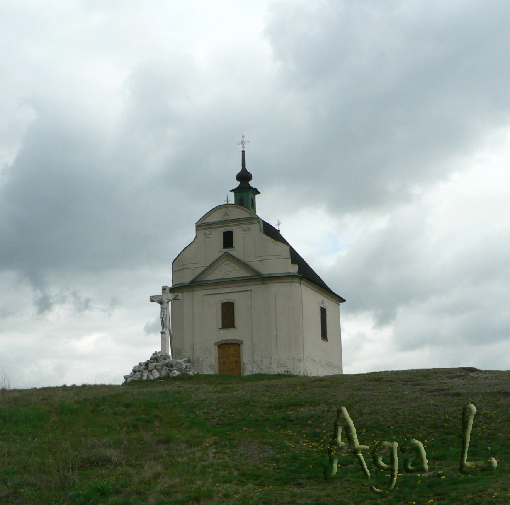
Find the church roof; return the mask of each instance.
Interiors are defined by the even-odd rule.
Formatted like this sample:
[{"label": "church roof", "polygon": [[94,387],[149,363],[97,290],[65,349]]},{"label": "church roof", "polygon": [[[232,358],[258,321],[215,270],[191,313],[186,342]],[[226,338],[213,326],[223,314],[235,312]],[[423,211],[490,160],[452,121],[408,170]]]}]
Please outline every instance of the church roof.
[{"label": "church roof", "polygon": [[[265,235],[277,241],[289,246],[290,252],[291,263],[298,265],[298,274],[339,297],[340,296],[332,291],[320,277],[297,252],[283,237],[278,230],[262,219],[263,226],[262,230]],[[340,297],[344,303],[346,300]]]}]

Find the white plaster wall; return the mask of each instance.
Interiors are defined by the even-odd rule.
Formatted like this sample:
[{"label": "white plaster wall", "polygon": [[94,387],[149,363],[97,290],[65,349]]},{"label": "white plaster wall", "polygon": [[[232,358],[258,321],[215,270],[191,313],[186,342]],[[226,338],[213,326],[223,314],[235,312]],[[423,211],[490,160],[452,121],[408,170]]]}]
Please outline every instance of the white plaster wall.
[{"label": "white plaster wall", "polygon": [[[223,204],[215,207],[209,211],[197,221],[196,225],[211,223],[215,224],[215,223],[229,219],[237,219],[249,217],[258,219],[258,215],[243,206],[231,204]],[[229,215],[225,215],[227,211]]]},{"label": "white plaster wall", "polygon": [[174,359],[182,359],[186,357],[192,358],[193,354],[193,342],[194,338],[193,331],[193,294],[191,290],[181,290],[181,299],[171,301],[171,319],[172,341],[172,350]]},{"label": "white plaster wall", "polygon": [[[329,375],[343,373],[342,362],[341,334],[340,323],[340,311],[339,304],[319,289],[315,289],[312,283],[301,282],[303,310],[304,340],[304,353],[305,357],[304,374],[312,376]],[[327,327],[327,341],[321,340],[320,307],[326,307]]]},{"label": "white plaster wall", "polygon": [[[215,260],[226,251],[245,262],[262,274],[275,273],[297,273],[297,266],[291,263],[289,246],[274,240],[264,234],[261,229],[261,220],[249,210],[242,207],[230,204],[217,207],[196,223],[196,237],[175,259],[172,266],[173,272],[173,285],[189,282],[203,271]],[[223,233],[227,230],[232,230],[234,234],[234,248],[223,249]],[[230,211],[230,216],[227,220],[221,217],[225,210]],[[220,221],[210,221],[216,218]]]},{"label": "white plaster wall", "polygon": [[[221,340],[234,339],[241,341],[242,374],[265,373],[286,373],[301,374],[303,370],[303,352],[304,346],[301,307],[301,289],[299,279],[291,277],[287,278],[249,280],[229,286],[223,284],[189,287],[181,289],[182,299],[172,302],[172,343],[175,360],[190,357],[193,361],[193,370],[206,374],[218,373],[218,359],[216,343]],[[221,301],[235,301],[235,328],[222,329],[220,307]]]},{"label": "white plaster wall", "polygon": [[251,373],[281,373],[287,372],[299,374],[301,370],[301,364],[303,360],[303,337],[299,283],[298,279],[290,277],[273,279],[265,279],[254,288],[253,307],[253,322],[254,328],[253,351],[253,365]]},{"label": "white plaster wall", "polygon": [[188,282],[193,278],[192,272],[197,269],[201,269],[203,262],[197,258],[198,249],[197,244],[197,236],[188,246],[184,248],[174,261],[172,265],[172,284],[178,284]]},{"label": "white plaster wall", "polygon": [[[172,301],[172,343],[175,360],[190,357],[193,361],[193,369],[204,374],[218,373],[217,352],[216,342],[227,339],[236,339],[241,341],[242,374],[265,373],[287,373],[315,376],[343,373],[339,304],[295,277],[284,277],[273,279],[258,279],[233,282],[231,287],[220,282],[216,285],[185,287],[181,290],[182,299]],[[236,329],[221,329],[220,302],[234,300]],[[320,307],[322,303],[326,308],[328,341],[322,341],[320,334]]]},{"label": "white plaster wall", "polygon": [[[202,326],[200,332],[196,332],[195,354],[203,357],[204,361],[203,373],[211,374],[218,373],[218,358],[216,342],[220,340],[231,339],[241,340],[241,374],[246,375],[246,357],[251,355],[252,349],[252,288],[243,286],[236,288],[211,289],[200,292],[196,291],[195,295],[204,305],[204,316],[201,322],[197,318],[195,324]],[[235,328],[221,328],[221,305],[222,301],[234,301],[234,318]],[[204,336],[198,341],[199,335]]]},{"label": "white plaster wall", "polygon": [[299,375],[303,373],[304,355],[303,356],[304,346],[303,319],[301,300],[301,290],[299,278],[295,278],[290,282],[280,285],[276,292],[274,308],[276,316],[277,364],[277,373],[290,373]]},{"label": "white plaster wall", "polygon": [[[263,373],[290,373],[308,375],[324,375],[342,373],[342,359],[339,304],[322,289],[301,277],[283,276],[274,278],[251,278],[171,288],[173,292],[182,292],[182,299],[173,301],[171,306],[173,354],[176,359],[190,357],[195,371],[207,374],[218,373],[217,341],[232,339],[241,340],[242,374]],[[188,283],[226,251],[261,273],[297,273],[297,265],[291,264],[289,246],[274,240],[262,233],[260,220],[252,211],[236,205],[221,205],[211,210],[196,223],[197,233],[194,241],[182,251],[173,262],[173,285]],[[220,329],[220,302],[234,300],[236,329]],[[322,341],[320,334],[320,304],[326,306],[327,314],[328,342]],[[223,230],[234,230],[234,248],[223,249]],[[206,279],[210,271],[204,273]]]},{"label": "white plaster wall", "polygon": [[[248,370],[251,364],[245,362],[252,354],[252,288],[245,286],[232,287],[207,285],[207,286],[184,287],[181,291],[182,299],[172,302],[172,314],[173,349],[176,360],[189,356],[192,360],[192,369],[203,374],[213,374],[218,373],[218,365],[217,342],[221,340],[234,339],[241,340],[241,374],[252,373]],[[235,328],[221,328],[221,305],[222,301],[234,301]]]}]

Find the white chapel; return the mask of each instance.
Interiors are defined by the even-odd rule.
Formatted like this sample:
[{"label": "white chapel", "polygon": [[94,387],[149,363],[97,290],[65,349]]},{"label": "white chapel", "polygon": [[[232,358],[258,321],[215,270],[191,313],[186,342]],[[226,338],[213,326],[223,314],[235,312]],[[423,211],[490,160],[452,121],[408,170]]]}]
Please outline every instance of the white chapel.
[{"label": "white chapel", "polygon": [[340,319],[340,304],[346,300],[332,291],[276,229],[256,214],[256,196],[260,192],[249,184],[253,177],[246,168],[243,134],[241,169],[237,175],[238,186],[231,190],[234,194],[234,204],[217,205],[197,221],[195,239],[179,253],[172,265],[172,287],[166,289],[171,297],[172,358],[176,359],[190,357],[192,370],[204,374],[235,374],[239,375],[288,373],[311,376],[317,376],[343,373]]}]

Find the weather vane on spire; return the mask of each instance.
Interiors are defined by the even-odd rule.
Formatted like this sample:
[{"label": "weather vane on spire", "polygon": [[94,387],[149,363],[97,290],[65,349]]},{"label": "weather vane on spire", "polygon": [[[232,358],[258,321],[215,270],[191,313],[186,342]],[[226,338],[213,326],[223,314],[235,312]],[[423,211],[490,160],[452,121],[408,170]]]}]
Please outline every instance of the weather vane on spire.
[{"label": "weather vane on spire", "polygon": [[243,152],[245,148],[245,144],[246,144],[250,142],[249,140],[245,140],[245,136],[243,133],[242,138],[242,140],[238,143],[236,144],[242,146],[242,147]]}]

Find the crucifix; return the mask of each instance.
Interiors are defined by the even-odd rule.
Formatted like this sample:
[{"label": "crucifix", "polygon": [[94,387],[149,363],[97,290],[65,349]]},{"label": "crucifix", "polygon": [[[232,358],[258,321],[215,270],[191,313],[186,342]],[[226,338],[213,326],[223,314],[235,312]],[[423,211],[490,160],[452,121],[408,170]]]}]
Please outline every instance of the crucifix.
[{"label": "crucifix", "polygon": [[280,230],[280,225],[282,224],[279,219],[278,219],[277,223],[276,223],[278,231]]},{"label": "crucifix", "polygon": [[172,357],[171,334],[169,315],[169,302],[173,300],[181,300],[181,293],[169,293],[169,286],[162,286],[162,295],[156,295],[150,296],[150,302],[157,302],[160,306],[161,338],[161,352]]}]

